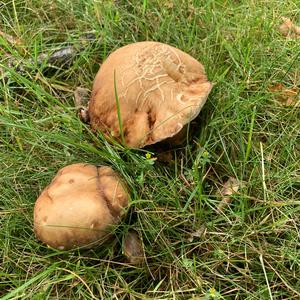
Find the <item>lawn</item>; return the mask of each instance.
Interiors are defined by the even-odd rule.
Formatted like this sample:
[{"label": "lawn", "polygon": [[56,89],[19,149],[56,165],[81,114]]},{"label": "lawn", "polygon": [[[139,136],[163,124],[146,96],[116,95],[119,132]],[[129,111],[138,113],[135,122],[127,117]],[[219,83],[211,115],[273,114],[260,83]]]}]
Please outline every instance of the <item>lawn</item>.
[{"label": "lawn", "polygon": [[[0,4],[0,30],[16,39],[10,42],[6,35],[0,36],[0,65],[2,72],[0,83],[0,293],[1,299],[248,299],[300,299],[300,110],[293,105],[283,105],[282,100],[272,87],[281,85],[296,92],[300,85],[300,39],[283,36],[278,29],[283,17],[289,17],[300,26],[300,0],[245,0],[171,1],[21,0],[2,0]],[[203,63],[209,78],[215,85],[199,117],[193,123],[189,140],[182,146],[171,149],[167,161],[154,160],[162,155],[156,149],[130,150],[118,145],[109,144],[99,133],[92,132],[89,127],[80,121],[74,108],[73,93],[78,86],[90,89],[95,75],[102,61],[114,50],[124,45],[142,40],[152,40],[167,43],[188,53]],[[33,211],[35,200],[61,167],[78,162],[86,162],[99,165],[110,165],[126,179],[131,192],[131,202],[126,216],[115,229],[113,237],[106,244],[90,250],[60,251],[49,248],[36,239],[33,230]],[[123,254],[122,245],[127,230],[136,230],[142,239],[146,258],[144,265],[130,265]],[[48,54],[67,46],[73,46],[77,51],[70,64],[54,68],[38,63],[40,53]],[[222,187],[231,176],[243,183],[231,199],[231,203],[218,212]],[[24,66],[22,73],[19,66]]]}]

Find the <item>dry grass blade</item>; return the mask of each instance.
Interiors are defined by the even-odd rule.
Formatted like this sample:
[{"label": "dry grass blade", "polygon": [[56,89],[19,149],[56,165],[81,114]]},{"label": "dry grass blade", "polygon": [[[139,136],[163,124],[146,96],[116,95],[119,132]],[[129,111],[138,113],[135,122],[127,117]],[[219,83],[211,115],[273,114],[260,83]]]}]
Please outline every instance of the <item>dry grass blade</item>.
[{"label": "dry grass blade", "polygon": [[220,192],[220,194],[222,198],[218,206],[217,207],[217,212],[220,213],[221,213],[226,206],[231,203],[232,199],[231,196],[236,193],[237,193],[239,189],[243,184],[243,183],[239,181],[235,178],[233,177],[229,177],[229,178],[224,184]]},{"label": "dry grass blade", "polygon": [[291,19],[284,17],[282,17],[283,23],[279,26],[279,30],[284,36],[294,38],[300,38],[300,27],[295,25],[291,20]]}]

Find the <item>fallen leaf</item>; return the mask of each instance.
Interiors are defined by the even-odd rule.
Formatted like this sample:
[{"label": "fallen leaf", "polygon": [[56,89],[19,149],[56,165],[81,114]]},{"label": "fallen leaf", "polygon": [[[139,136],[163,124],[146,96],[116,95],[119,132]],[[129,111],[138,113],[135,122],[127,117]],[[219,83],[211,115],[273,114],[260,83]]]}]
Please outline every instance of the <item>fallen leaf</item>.
[{"label": "fallen leaf", "polygon": [[129,230],[124,239],[123,248],[123,252],[126,257],[130,263],[135,265],[143,263],[145,256],[143,245],[143,243],[139,236],[137,232],[133,230]]},{"label": "fallen leaf", "polygon": [[78,115],[81,121],[85,123],[89,123],[90,119],[88,111],[88,104],[90,97],[90,90],[86,88],[77,87],[74,92],[74,101],[75,107],[78,111]]},{"label": "fallen leaf", "polygon": [[174,5],[175,4],[171,1],[166,3],[165,2],[165,6],[169,9],[173,9]]},{"label": "fallen leaf", "polygon": [[284,17],[282,17],[283,23],[279,26],[279,30],[284,36],[294,38],[300,38],[300,27],[295,25],[291,20],[291,19]]},{"label": "fallen leaf", "polygon": [[291,88],[287,88],[282,84],[280,82],[269,87],[268,90],[273,93],[276,94],[276,101],[281,105],[285,106],[300,107],[300,93],[298,88],[296,87]]},{"label": "fallen leaf", "polygon": [[8,42],[13,45],[20,45],[22,44],[22,40],[18,38],[16,38],[12,36],[1,31],[0,32],[0,36],[6,40]]},{"label": "fallen leaf", "polygon": [[236,193],[238,192],[239,188],[243,186],[245,184],[244,183],[239,181],[235,178],[233,177],[229,177],[229,179],[224,183],[222,188],[220,192],[220,195],[222,198],[218,206],[217,207],[217,212],[220,213],[221,213],[226,206],[230,204],[232,200],[231,196]]},{"label": "fallen leaf", "polygon": [[72,46],[68,46],[57,50],[52,53],[47,59],[47,63],[54,66],[59,66],[68,65],[72,63],[77,53],[78,52],[76,48]]},{"label": "fallen leaf", "polygon": [[198,238],[204,235],[205,235],[207,229],[205,225],[203,224],[202,224],[199,229],[194,232],[190,233],[190,235],[188,239],[189,242],[193,242],[194,238]]},{"label": "fallen leaf", "polygon": [[78,87],[77,87],[74,92],[74,99],[75,107],[77,108],[86,107],[88,103],[90,96],[90,90],[86,88]]}]

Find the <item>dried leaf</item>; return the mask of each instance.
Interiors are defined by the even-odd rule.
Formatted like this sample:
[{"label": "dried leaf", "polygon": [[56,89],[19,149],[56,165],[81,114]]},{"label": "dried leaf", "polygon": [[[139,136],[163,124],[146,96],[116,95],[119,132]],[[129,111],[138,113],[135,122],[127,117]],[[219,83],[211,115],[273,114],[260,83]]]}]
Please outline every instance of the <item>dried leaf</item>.
[{"label": "dried leaf", "polygon": [[126,257],[130,263],[135,265],[143,263],[145,255],[143,245],[143,243],[139,236],[137,232],[133,230],[130,230],[126,235],[124,240],[123,247],[123,252]]},{"label": "dried leaf", "polygon": [[194,238],[198,238],[204,235],[205,235],[207,229],[205,225],[203,224],[202,224],[199,229],[194,232],[191,233],[189,238],[188,239],[189,242],[193,242]]},{"label": "dried leaf", "polygon": [[71,65],[75,58],[78,53],[78,49],[72,46],[68,46],[56,50],[51,54],[41,53],[38,57],[38,64],[48,64],[52,66],[60,67],[67,66]]},{"label": "dried leaf", "polygon": [[4,38],[7,42],[13,45],[20,45],[22,44],[22,40],[18,38],[16,38],[12,36],[1,31],[0,32],[0,36]]},{"label": "dried leaf", "polygon": [[221,213],[226,206],[230,204],[232,200],[231,196],[236,193],[237,193],[240,187],[244,185],[244,184],[233,177],[229,177],[229,178],[224,184],[220,192],[220,194],[222,198],[217,208],[217,212],[220,213]]},{"label": "dried leaf", "polygon": [[279,26],[279,30],[284,36],[294,38],[300,38],[300,27],[295,25],[291,20],[291,19],[284,17],[282,17],[283,23]]},{"label": "dried leaf", "polygon": [[89,123],[90,119],[88,109],[87,110],[89,100],[90,98],[90,90],[85,88],[77,87],[74,92],[74,100],[75,108],[78,109],[78,114],[81,121],[85,123]]},{"label": "dried leaf", "polygon": [[77,87],[74,92],[74,97],[75,107],[79,108],[82,107],[86,107],[88,103],[90,96],[90,90],[86,88],[78,87]]},{"label": "dried leaf", "polygon": [[290,88],[286,88],[283,84],[279,83],[273,85],[268,88],[270,92],[276,94],[276,101],[281,105],[285,106],[300,107],[300,93],[298,88],[296,87]]},{"label": "dried leaf", "polygon": [[174,5],[175,4],[171,1],[169,1],[165,3],[165,7],[167,7],[169,9],[173,9]]}]

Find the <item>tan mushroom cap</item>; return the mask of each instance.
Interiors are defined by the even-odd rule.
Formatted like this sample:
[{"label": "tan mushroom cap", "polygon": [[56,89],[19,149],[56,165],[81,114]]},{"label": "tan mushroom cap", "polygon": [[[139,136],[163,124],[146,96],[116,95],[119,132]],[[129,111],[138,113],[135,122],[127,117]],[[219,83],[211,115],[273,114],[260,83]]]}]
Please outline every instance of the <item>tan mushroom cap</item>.
[{"label": "tan mushroom cap", "polygon": [[124,208],[128,205],[128,195],[125,187],[119,176],[109,167],[97,167],[92,165],[79,163],[67,166],[61,169],[52,181],[43,191],[35,203],[34,212],[34,230],[37,238],[50,246],[61,250],[65,250],[84,246],[89,247],[104,240],[110,232],[112,225],[116,224],[119,220]]},{"label": "tan mushroom cap", "polygon": [[[89,105],[89,113],[92,128],[101,130],[108,138],[112,137],[121,141],[120,129],[115,91],[116,86],[118,96],[124,137],[126,145],[133,148],[140,148],[158,142],[175,135],[188,123],[198,115],[212,88],[212,84],[208,81],[202,64],[192,57],[180,50],[165,44],[154,42],[139,42],[122,47],[111,54],[102,65],[94,81],[91,99]],[[113,83],[116,78],[116,84]]]}]

